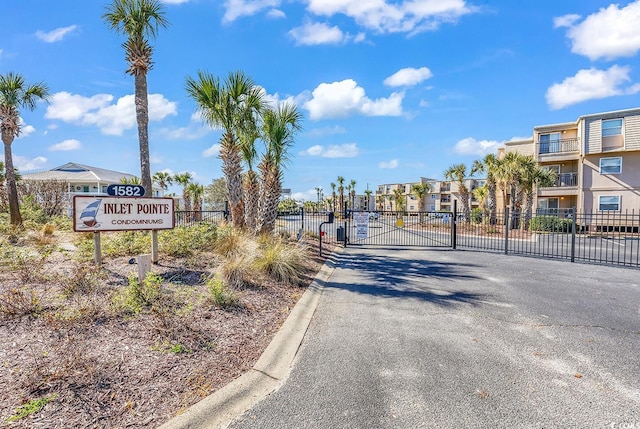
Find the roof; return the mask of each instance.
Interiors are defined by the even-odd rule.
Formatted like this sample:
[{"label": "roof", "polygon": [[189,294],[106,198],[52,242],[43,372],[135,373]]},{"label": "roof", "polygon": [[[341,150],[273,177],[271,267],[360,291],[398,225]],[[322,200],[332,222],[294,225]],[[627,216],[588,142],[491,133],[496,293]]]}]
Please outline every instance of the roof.
[{"label": "roof", "polygon": [[56,180],[65,181],[71,183],[85,183],[89,182],[112,183],[121,183],[122,178],[132,179],[137,176],[127,173],[121,172],[70,162],[47,171],[26,174],[22,174],[22,180]]}]

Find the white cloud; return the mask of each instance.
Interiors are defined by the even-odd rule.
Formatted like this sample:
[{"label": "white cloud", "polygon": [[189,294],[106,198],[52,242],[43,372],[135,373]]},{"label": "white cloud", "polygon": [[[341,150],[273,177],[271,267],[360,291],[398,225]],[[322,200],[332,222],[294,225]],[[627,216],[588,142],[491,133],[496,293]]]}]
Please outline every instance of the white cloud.
[{"label": "white cloud", "polygon": [[23,172],[36,170],[43,169],[47,162],[47,158],[40,156],[38,156],[32,159],[29,159],[25,157],[13,154],[13,159],[14,167]]},{"label": "white cloud", "polygon": [[502,144],[497,141],[487,140],[483,140],[479,141],[472,137],[468,137],[458,141],[454,147],[455,152],[461,155],[485,155],[489,153],[493,153],[497,152],[497,148]]},{"label": "white cloud", "polygon": [[432,77],[433,75],[431,71],[426,67],[419,68],[404,68],[383,80],[385,85],[394,87],[403,86],[412,86]]},{"label": "white cloud", "polygon": [[379,168],[384,169],[394,169],[398,167],[399,163],[397,159],[393,159],[393,160],[382,162],[381,162],[378,164]]},{"label": "white cloud", "polygon": [[321,145],[314,145],[299,154],[305,156],[317,156],[325,158],[352,158],[358,155],[359,152],[356,143],[346,143],[348,144],[336,145],[330,145],[326,147]]},{"label": "white cloud", "polygon": [[276,19],[284,18],[287,16],[286,15],[282,10],[278,9],[271,9],[268,13],[267,11],[267,15],[269,18]]},{"label": "white cloud", "polygon": [[603,59],[609,60],[620,57],[632,57],[640,50],[640,27],[638,23],[640,19],[640,0],[636,0],[625,7],[620,8],[618,4],[611,4],[606,8],[602,8],[597,12],[588,16],[581,22],[576,24],[577,19],[575,15],[569,15],[554,19],[555,26],[568,26],[567,37],[572,41],[572,52],[587,57],[592,60]]},{"label": "white cloud", "polygon": [[220,154],[220,150],[221,148],[220,144],[213,144],[212,146],[202,152],[202,156],[205,158],[216,156]]},{"label": "white cloud", "polygon": [[[100,128],[101,132],[108,135],[122,135],[123,131],[136,127],[136,119],[134,99],[134,95],[127,95],[118,99],[115,104],[111,104],[114,97],[109,94],[98,94],[91,97],[86,97],[65,92],[59,92],[52,96],[51,102],[46,111],[45,118],[52,119],[59,119],[65,122],[74,123],[85,126],[95,125]],[[168,101],[162,94],[150,94],[148,98],[149,106],[149,121],[160,121],[170,115],[177,115],[176,103]]]},{"label": "white cloud", "polygon": [[391,94],[388,98],[381,98],[374,100],[369,99],[365,94],[365,90],[352,79],[348,79],[340,82],[322,83],[315,88],[312,93],[312,98],[304,103],[303,107],[308,110],[312,120],[317,120],[329,118],[344,118],[356,114],[368,116],[400,116],[402,112],[402,101],[405,93],[400,92]]},{"label": "white cloud", "polygon": [[546,95],[546,100],[551,109],[559,109],[588,100],[604,98],[617,95],[637,93],[640,89],[637,84],[625,89],[620,87],[625,83],[631,80],[629,76],[630,68],[615,65],[606,70],[599,70],[594,68],[579,70],[575,76],[566,78],[562,83],[557,83],[548,88]]},{"label": "white cloud", "polygon": [[265,9],[273,8],[280,5],[280,0],[225,0],[224,5],[226,9],[225,13],[223,17],[223,22],[233,22],[238,18],[244,16],[249,16],[254,15]]},{"label": "white cloud", "polygon": [[355,20],[357,24],[365,28],[381,33],[390,33],[397,32],[414,33],[436,30],[443,23],[456,23],[460,17],[475,11],[473,7],[468,6],[464,0],[410,0],[389,2],[385,0],[308,0],[308,11],[317,15],[330,17],[337,14],[345,15]]},{"label": "white cloud", "polygon": [[75,139],[67,139],[59,143],[49,146],[48,151],[69,151],[78,150],[82,147],[81,142]]},{"label": "white cloud", "polygon": [[581,16],[576,14],[570,14],[562,16],[553,18],[554,28],[569,27],[573,26],[574,23],[581,18]]},{"label": "white cloud", "polygon": [[65,27],[56,29],[49,32],[37,31],[35,36],[39,39],[44,41],[48,43],[52,43],[60,41],[68,34],[76,30],[78,28],[77,24]]},{"label": "white cloud", "polygon": [[311,45],[334,44],[338,44],[344,42],[347,37],[337,26],[330,27],[323,23],[307,23],[289,31],[289,35],[294,39],[296,45]]}]

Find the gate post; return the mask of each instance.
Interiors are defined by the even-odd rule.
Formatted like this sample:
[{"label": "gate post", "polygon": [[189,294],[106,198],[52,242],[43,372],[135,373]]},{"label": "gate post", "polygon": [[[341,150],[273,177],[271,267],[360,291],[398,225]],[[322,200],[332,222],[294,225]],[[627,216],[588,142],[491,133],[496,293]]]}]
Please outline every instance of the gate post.
[{"label": "gate post", "polygon": [[508,253],[508,240],[509,222],[510,215],[509,214],[509,207],[505,208],[504,222],[505,234],[505,248],[504,252],[506,256]]},{"label": "gate post", "polygon": [[572,213],[572,227],[571,248],[571,257],[570,261],[575,263],[575,257],[576,235],[576,225],[577,217],[576,208],[573,208]]},{"label": "gate post", "polygon": [[457,248],[457,200],[453,200],[453,213],[451,223],[451,238],[452,248],[455,249]]}]

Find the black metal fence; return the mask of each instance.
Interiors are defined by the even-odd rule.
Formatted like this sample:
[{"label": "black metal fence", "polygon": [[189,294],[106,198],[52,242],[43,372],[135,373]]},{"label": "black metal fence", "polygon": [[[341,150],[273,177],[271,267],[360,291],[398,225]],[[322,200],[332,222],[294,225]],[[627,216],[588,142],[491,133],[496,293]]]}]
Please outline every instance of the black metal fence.
[{"label": "black metal fence", "polygon": [[[403,246],[441,247],[469,249],[566,260],[573,262],[595,263],[640,268],[640,213],[607,211],[590,213],[579,213],[571,209],[542,210],[530,215],[506,210],[492,216],[474,211],[466,218],[455,210],[455,203],[453,212],[351,212],[335,214],[331,223],[329,212],[319,212],[299,211],[278,213],[275,229],[277,233],[299,238],[305,234],[319,237],[324,245]],[[186,212],[179,210],[176,214],[176,225],[192,225],[199,222],[217,223],[229,218],[229,213],[225,211]]]}]

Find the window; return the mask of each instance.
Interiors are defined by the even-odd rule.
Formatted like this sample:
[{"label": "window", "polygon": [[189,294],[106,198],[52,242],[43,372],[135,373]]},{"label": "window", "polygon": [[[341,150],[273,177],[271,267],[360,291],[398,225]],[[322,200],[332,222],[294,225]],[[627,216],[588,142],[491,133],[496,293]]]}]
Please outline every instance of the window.
[{"label": "window", "polygon": [[429,210],[431,211],[435,211],[435,205],[430,205],[429,208],[430,206]]},{"label": "window", "polygon": [[83,192],[87,193],[90,192],[89,186],[85,186],[87,185],[83,186]]},{"label": "window", "polygon": [[541,211],[553,210],[557,210],[559,207],[559,199],[557,198],[540,198],[537,205],[537,209]]},{"label": "window", "polygon": [[599,196],[599,200],[598,209],[601,211],[620,211],[620,195],[616,196]]},{"label": "window", "polygon": [[551,133],[547,134],[541,134],[539,137],[540,149],[540,153],[556,153],[560,151],[560,133]]},{"label": "window", "polygon": [[600,174],[620,174],[622,171],[622,157],[616,157],[612,158],[600,158]]},{"label": "window", "polygon": [[432,194],[431,197],[432,200],[434,200],[438,197],[434,194]]},{"label": "window", "polygon": [[618,135],[622,135],[622,119],[614,119],[610,120],[602,120],[602,137],[614,136]]}]

